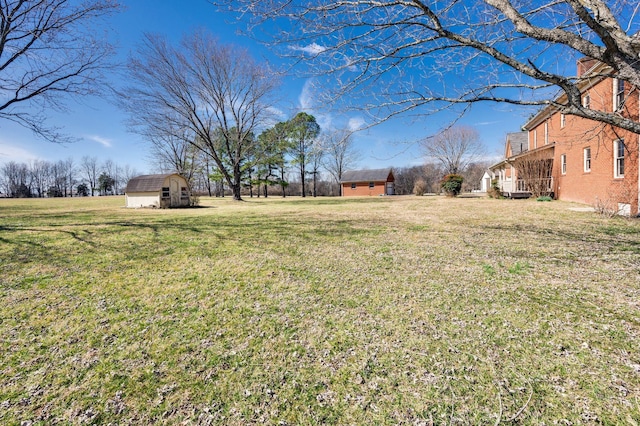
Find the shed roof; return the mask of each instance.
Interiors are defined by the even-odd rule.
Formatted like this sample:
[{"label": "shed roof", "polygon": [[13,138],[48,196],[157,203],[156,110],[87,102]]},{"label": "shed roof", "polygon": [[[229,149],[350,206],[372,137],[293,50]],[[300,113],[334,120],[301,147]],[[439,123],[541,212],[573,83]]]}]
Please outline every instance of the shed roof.
[{"label": "shed roof", "polygon": [[342,176],[341,182],[345,183],[358,182],[378,182],[382,181],[386,182],[390,176],[393,176],[391,168],[386,168],[382,169],[357,170],[353,171],[345,171]]},{"label": "shed roof", "polygon": [[181,177],[181,176],[175,173],[168,173],[170,174],[165,174],[143,175],[132,178],[127,184],[125,192],[131,193],[136,192],[157,192],[161,190],[165,181],[167,177],[173,176],[173,175]]}]

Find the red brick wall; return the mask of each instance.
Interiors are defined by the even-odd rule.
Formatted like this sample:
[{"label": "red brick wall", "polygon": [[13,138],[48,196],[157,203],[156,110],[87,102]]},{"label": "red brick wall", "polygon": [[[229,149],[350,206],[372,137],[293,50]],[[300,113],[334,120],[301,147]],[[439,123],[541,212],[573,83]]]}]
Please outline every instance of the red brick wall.
[{"label": "red brick wall", "polygon": [[[561,127],[561,113],[554,113],[547,119],[550,144],[555,141],[554,156],[554,178],[556,199],[571,201],[594,205],[596,200],[618,202],[631,204],[631,215],[638,214],[638,160],[639,136],[632,133],[574,116],[565,116],[565,127]],[[613,79],[606,79],[588,90],[591,98],[591,108],[608,111],[613,111]],[[614,140],[624,139],[626,149],[624,178],[614,178]],[[627,96],[622,114],[638,120],[638,91],[626,89]],[[537,132],[538,147],[544,146],[544,122],[540,122],[536,127],[529,130],[530,148],[533,148],[533,132]],[[584,150],[587,146],[591,148],[591,169],[588,173],[584,171]],[[561,157],[566,154],[566,174],[561,174]]]},{"label": "red brick wall", "polygon": [[374,187],[370,188],[368,182],[361,182],[356,184],[356,188],[352,189],[352,183],[342,183],[342,192],[343,196],[374,196],[385,195],[385,188],[386,182],[374,182]]}]

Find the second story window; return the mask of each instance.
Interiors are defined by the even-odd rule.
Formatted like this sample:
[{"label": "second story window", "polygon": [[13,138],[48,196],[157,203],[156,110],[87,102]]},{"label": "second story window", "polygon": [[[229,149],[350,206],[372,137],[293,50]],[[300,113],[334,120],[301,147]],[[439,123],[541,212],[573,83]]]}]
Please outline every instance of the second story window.
[{"label": "second story window", "polygon": [[566,116],[563,112],[560,117],[560,124],[561,128],[564,128],[566,125]]},{"label": "second story window", "polygon": [[625,85],[624,80],[616,79],[614,81],[614,89],[615,93],[614,104],[614,112],[620,109],[624,106],[625,98]]},{"label": "second story window", "polygon": [[567,170],[566,154],[562,154],[561,157],[561,172],[563,175],[566,174]]},{"label": "second story window", "polygon": [[590,94],[588,93],[587,92],[583,98],[583,107],[586,108],[590,108]]},{"label": "second story window", "polygon": [[546,146],[549,142],[549,124],[547,119],[544,124],[544,143]]}]

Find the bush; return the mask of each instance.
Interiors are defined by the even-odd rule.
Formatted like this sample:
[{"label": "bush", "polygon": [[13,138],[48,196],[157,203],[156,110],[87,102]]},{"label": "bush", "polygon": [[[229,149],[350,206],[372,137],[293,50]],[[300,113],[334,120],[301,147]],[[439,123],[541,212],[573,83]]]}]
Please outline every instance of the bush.
[{"label": "bush", "polygon": [[420,196],[424,195],[425,192],[427,192],[427,184],[425,180],[420,178],[421,179],[416,180],[414,184],[413,190],[413,194],[416,195]]},{"label": "bush", "polygon": [[491,183],[491,187],[488,189],[487,194],[490,198],[500,199],[503,198],[502,194],[499,187],[497,179],[493,179]]},{"label": "bush", "polygon": [[553,201],[551,200],[553,199],[549,196],[541,196],[537,197],[536,201],[543,202]]},{"label": "bush", "polygon": [[441,181],[441,187],[447,196],[451,196],[453,197],[457,196],[460,192],[464,179],[461,175],[453,174],[447,174]]}]

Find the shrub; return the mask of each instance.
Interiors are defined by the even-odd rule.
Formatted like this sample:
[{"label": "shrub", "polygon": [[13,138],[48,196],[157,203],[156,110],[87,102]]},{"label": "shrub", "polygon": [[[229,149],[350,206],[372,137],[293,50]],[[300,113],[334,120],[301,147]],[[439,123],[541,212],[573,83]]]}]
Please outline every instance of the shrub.
[{"label": "shrub", "polygon": [[487,194],[490,198],[494,198],[499,199],[503,198],[502,194],[499,187],[497,179],[493,179],[491,183],[491,187],[488,189]]},{"label": "shrub", "polygon": [[464,179],[461,175],[453,174],[447,174],[441,181],[441,187],[447,196],[451,196],[453,197],[457,196],[460,192]]},{"label": "shrub", "polygon": [[413,194],[416,195],[420,196],[424,195],[425,192],[427,192],[427,184],[425,180],[423,179],[419,179],[415,181],[413,189]]},{"label": "shrub", "polygon": [[553,199],[549,196],[540,196],[536,198],[536,201],[543,202],[553,201],[551,200]]}]

